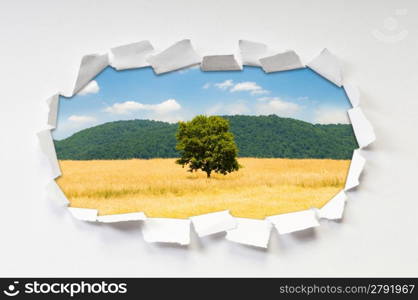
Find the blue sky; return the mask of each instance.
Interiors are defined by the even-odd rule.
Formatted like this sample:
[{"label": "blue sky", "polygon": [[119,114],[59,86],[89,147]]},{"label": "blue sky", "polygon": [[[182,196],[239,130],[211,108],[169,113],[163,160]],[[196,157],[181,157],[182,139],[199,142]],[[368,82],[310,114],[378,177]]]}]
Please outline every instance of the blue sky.
[{"label": "blue sky", "polygon": [[271,114],[298,119],[313,123],[349,123],[346,112],[351,106],[343,89],[336,86],[307,68],[290,71],[266,74],[258,67],[245,67],[243,71],[231,72],[203,72],[196,67],[156,76],[151,68],[117,71],[108,67],[76,95],[69,99],[61,96],[58,117],[58,125],[53,134],[55,139],[65,138],[80,130],[110,121],[136,119],[148,119],[175,122],[182,120],[189,120],[198,114],[215,115],[267,115]]}]

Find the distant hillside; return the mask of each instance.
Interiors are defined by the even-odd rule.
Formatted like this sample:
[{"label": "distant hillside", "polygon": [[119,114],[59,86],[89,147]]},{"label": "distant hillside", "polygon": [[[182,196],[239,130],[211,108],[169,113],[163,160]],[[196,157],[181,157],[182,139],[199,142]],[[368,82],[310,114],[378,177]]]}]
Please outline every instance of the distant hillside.
[{"label": "distant hillside", "polygon": [[[281,157],[290,158],[318,158],[351,159],[352,151],[358,147],[351,125],[338,124],[334,125],[319,125],[288,118],[282,118],[274,115],[266,116],[244,116],[223,116],[230,121],[230,126],[239,150],[239,156],[244,157],[277,158]],[[65,139],[55,142],[58,158],[76,160],[107,159],[152,158],[170,158],[179,156],[175,149],[177,124],[146,120],[114,121],[80,131]]]}]

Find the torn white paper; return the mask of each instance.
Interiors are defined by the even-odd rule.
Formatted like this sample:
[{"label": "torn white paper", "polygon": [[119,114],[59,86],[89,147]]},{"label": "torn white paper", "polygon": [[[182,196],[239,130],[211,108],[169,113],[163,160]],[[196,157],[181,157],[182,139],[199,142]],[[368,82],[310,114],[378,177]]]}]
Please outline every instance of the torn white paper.
[{"label": "torn white paper", "polygon": [[177,43],[158,54],[149,57],[148,60],[155,72],[155,73],[160,74],[184,68],[192,66],[201,63],[201,57],[197,54],[193,48],[190,40],[186,39]]},{"label": "torn white paper", "polygon": [[242,70],[242,66],[234,55],[213,55],[211,56],[204,56],[202,61],[201,68],[204,71],[238,71]]},{"label": "torn white paper", "polygon": [[55,94],[47,99],[46,101],[48,106],[48,124],[50,127],[52,129],[56,128],[57,117],[59,100],[59,94]]},{"label": "torn white paper", "polygon": [[51,172],[53,177],[53,179],[58,177],[62,174],[61,173],[60,167],[57,158],[55,148],[51,134],[51,131],[49,129],[38,132],[37,134],[40,147],[41,150],[45,157],[49,163]]},{"label": "torn white paper", "polygon": [[259,66],[261,65],[259,59],[268,55],[268,49],[266,45],[261,43],[254,42],[246,40],[240,40],[239,45],[242,62],[244,65],[255,66]]},{"label": "torn white paper", "polygon": [[142,221],[147,219],[144,213],[142,212],[135,212],[133,213],[117,214],[109,215],[97,216],[97,221],[99,222],[108,223],[112,223],[126,221]]},{"label": "torn white paper", "polygon": [[[226,211],[213,213],[192,217],[188,220],[178,219],[156,218],[147,219],[144,213],[140,212],[114,215],[98,216],[97,209],[90,209],[67,207],[75,218],[86,221],[109,223],[127,221],[144,221],[143,228],[144,239],[148,242],[157,242],[176,243],[184,245],[190,244],[190,225],[192,221],[197,234],[201,237],[223,231],[227,231],[226,238],[231,241],[253,246],[266,248],[269,241],[272,224],[276,227],[280,234],[292,232],[318,226],[318,218],[335,220],[342,217],[347,197],[343,190],[320,209],[314,209],[269,217],[265,220],[234,218]],[[113,67],[118,70],[143,67],[151,65],[157,74],[168,72],[196,65],[201,62],[201,57],[194,50],[190,40],[182,40],[157,55],[149,56],[155,50],[147,40],[110,49],[110,55],[87,55],[83,57],[74,87],[68,98],[82,89],[109,64],[109,58]],[[242,64],[253,66],[262,66],[265,72],[272,72],[281,71],[304,67],[295,51],[289,51],[273,55],[266,45],[249,41],[239,40],[240,56],[228,55],[217,55],[207,56],[202,60],[202,71],[213,71],[242,70]],[[373,129],[358,106],[360,97],[358,89],[353,84],[343,83],[346,94],[354,108],[348,112],[360,147],[364,147],[374,141],[375,137]],[[343,81],[341,65],[337,58],[325,48],[317,57],[308,64],[310,68],[336,85],[341,86]],[[41,149],[51,166],[52,178],[56,178],[61,174],[50,130],[46,130],[38,133]],[[360,154],[360,150],[355,150],[352,159],[344,190],[349,190],[359,184],[359,177],[366,161]],[[49,108],[48,125],[50,129],[55,128],[60,95],[55,95],[47,99]],[[68,201],[56,182],[52,181],[47,187],[48,196],[66,204]]]},{"label": "torn white paper", "polygon": [[347,199],[347,196],[344,191],[341,191],[335,196],[321,208],[316,210],[318,218],[320,219],[337,220],[342,218],[345,206],[345,203]]},{"label": "torn white paper", "polygon": [[280,235],[281,234],[285,234],[306,229],[318,226],[320,225],[316,217],[315,211],[312,209],[296,212],[277,215],[268,217],[267,220],[273,223]]},{"label": "torn white paper", "polygon": [[63,192],[57,184],[55,180],[51,180],[47,185],[46,188],[46,192],[47,198],[53,200],[53,201],[57,201],[62,204],[67,205],[69,204],[69,202]]},{"label": "torn white paper", "polygon": [[71,97],[79,91],[91,80],[99,74],[102,70],[108,66],[108,55],[106,54],[101,55],[95,54],[90,54],[92,55],[87,55],[82,58],[81,64],[79,70],[78,75],[72,94],[66,97]]},{"label": "torn white paper", "polygon": [[230,214],[228,210],[225,211],[215,212],[192,217],[190,219],[194,226],[195,230],[199,237],[203,237],[209,235],[233,229],[236,227],[237,223],[234,218]]},{"label": "torn white paper", "polygon": [[375,141],[375,134],[372,126],[363,113],[360,107],[355,107],[349,110],[348,109],[348,114],[353,127],[354,132],[358,143],[361,149]]},{"label": "torn white paper", "polygon": [[99,212],[95,209],[80,208],[68,207],[69,210],[74,217],[80,220],[85,221],[95,222],[97,218],[97,213]]},{"label": "torn white paper", "polygon": [[155,50],[149,41],[145,40],[140,42],[134,43],[113,48],[110,51],[110,65],[117,70],[121,70],[135,68],[139,68],[149,66],[147,59],[148,56]]},{"label": "torn white paper", "polygon": [[303,68],[305,67],[302,63],[299,57],[295,51],[292,50],[281,53],[275,55],[262,58],[259,60],[262,67],[265,72],[268,73],[282,71],[297,69]]},{"label": "torn white paper", "polygon": [[316,72],[320,75],[332,82],[338,86],[341,87],[343,81],[341,64],[340,63],[336,56],[335,56],[327,49],[323,49],[321,53],[309,63],[306,65],[310,68]]},{"label": "torn white paper", "polygon": [[366,162],[365,158],[363,156],[362,157],[359,149],[355,149],[353,153],[352,159],[350,165],[349,171],[347,177],[345,186],[344,190],[348,190],[355,187],[359,185],[359,178],[362,171]]},{"label": "torn white paper", "polygon": [[186,219],[157,218],[151,218],[146,220],[145,219],[142,229],[143,236],[145,241],[150,242],[175,243],[182,245],[188,245],[190,242],[190,220]]},{"label": "torn white paper", "polygon": [[360,93],[356,85],[349,83],[344,83],[344,85],[343,87],[353,107],[357,107],[360,103]]},{"label": "torn white paper", "polygon": [[237,222],[237,225],[235,229],[229,230],[227,231],[226,238],[227,240],[247,245],[264,248],[267,248],[270,237],[271,229],[272,226],[271,223],[265,220],[261,220],[242,218],[235,218]]}]

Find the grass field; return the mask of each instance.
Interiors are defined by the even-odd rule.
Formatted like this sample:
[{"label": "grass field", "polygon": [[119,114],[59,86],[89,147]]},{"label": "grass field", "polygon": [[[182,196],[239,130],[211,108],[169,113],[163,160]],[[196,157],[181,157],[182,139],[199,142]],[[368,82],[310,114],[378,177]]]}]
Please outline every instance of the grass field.
[{"label": "grass field", "polygon": [[64,175],[57,180],[73,207],[92,208],[98,209],[100,215],[142,211],[149,217],[185,218],[196,215],[228,209],[235,217],[256,218],[260,219],[272,215],[302,210],[313,207],[321,207],[343,188],[350,163],[348,160],[308,159],[270,159],[240,158],[238,162],[245,167],[226,176],[215,174],[208,180],[204,172],[190,173],[175,163],[173,159],[70,161],[59,161]]}]

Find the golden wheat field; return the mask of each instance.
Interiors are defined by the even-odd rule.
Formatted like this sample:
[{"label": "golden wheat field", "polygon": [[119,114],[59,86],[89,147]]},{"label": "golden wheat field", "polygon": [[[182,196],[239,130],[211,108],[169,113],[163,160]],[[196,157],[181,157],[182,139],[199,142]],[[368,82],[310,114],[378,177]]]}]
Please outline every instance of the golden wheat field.
[{"label": "golden wheat field", "polygon": [[239,163],[244,167],[238,171],[227,175],[213,174],[209,180],[204,172],[189,173],[187,169],[175,164],[174,159],[152,159],[72,161],[60,161],[63,176],[57,180],[73,207],[92,208],[98,209],[100,215],[114,214],[141,211],[150,217],[186,218],[191,216],[228,209],[235,217],[256,218],[261,219],[271,215],[302,210],[314,207],[320,208],[338,192],[344,185],[350,162],[348,160],[310,159],[270,159],[240,158]]}]

